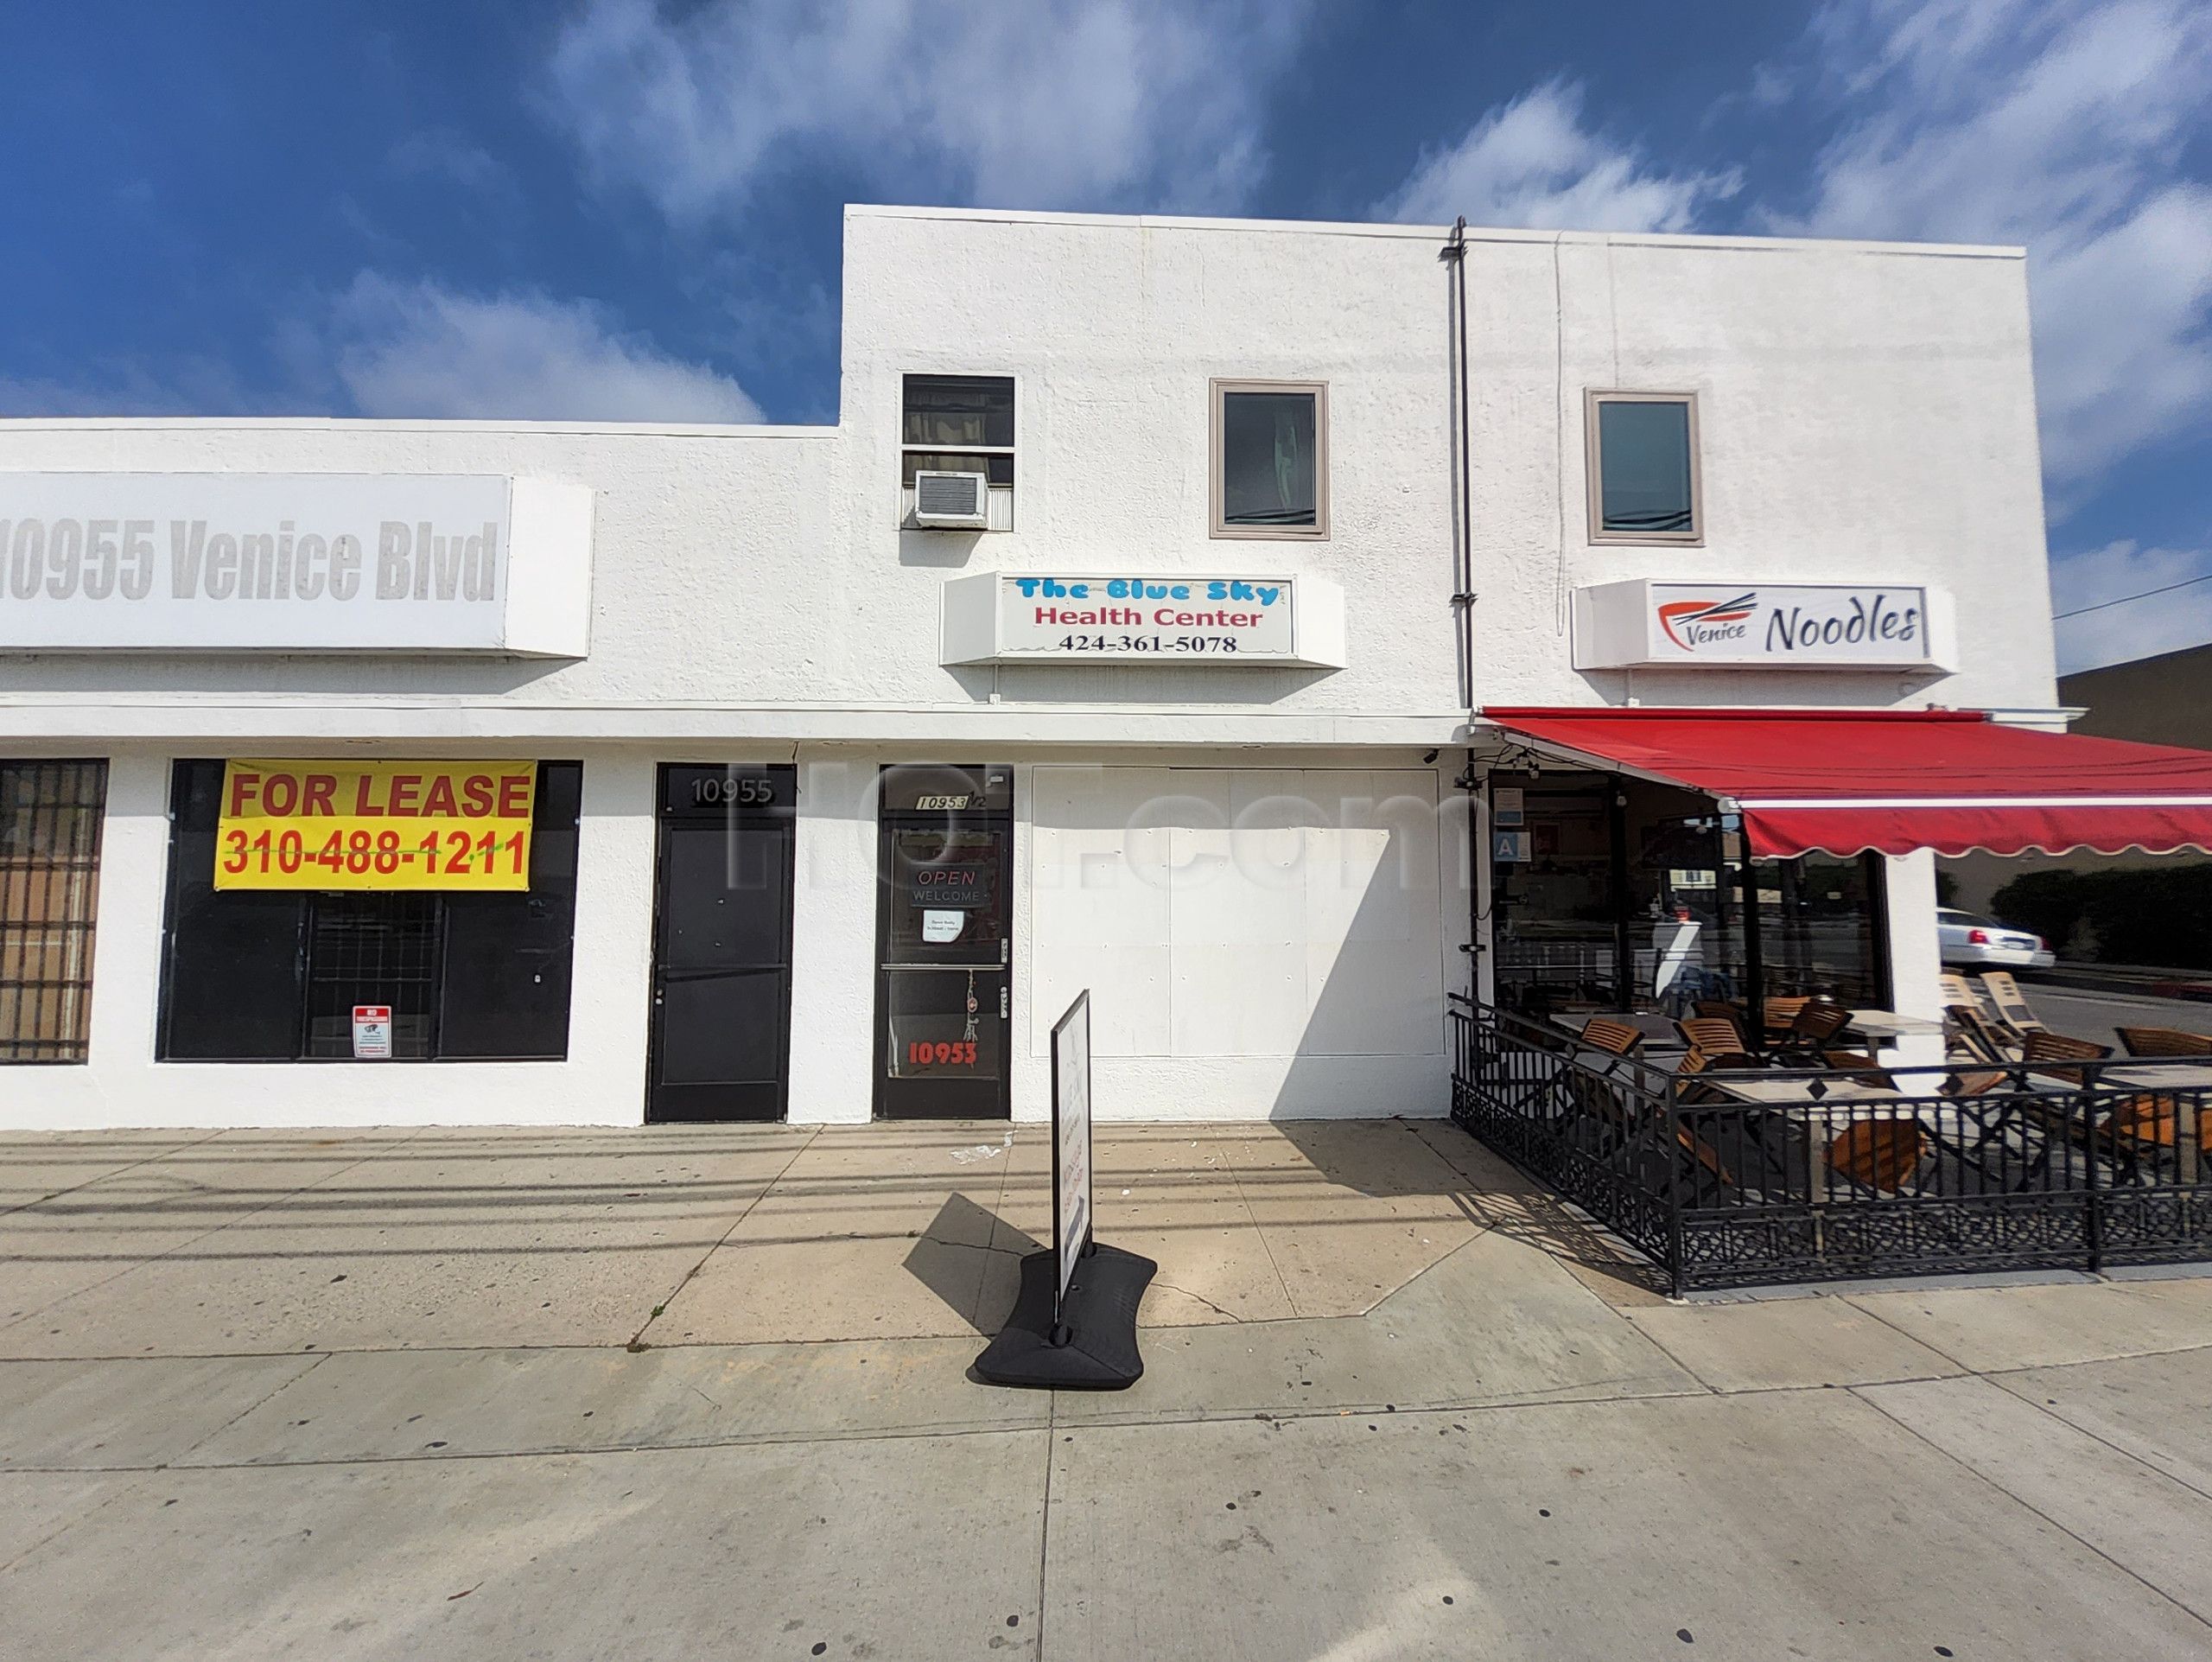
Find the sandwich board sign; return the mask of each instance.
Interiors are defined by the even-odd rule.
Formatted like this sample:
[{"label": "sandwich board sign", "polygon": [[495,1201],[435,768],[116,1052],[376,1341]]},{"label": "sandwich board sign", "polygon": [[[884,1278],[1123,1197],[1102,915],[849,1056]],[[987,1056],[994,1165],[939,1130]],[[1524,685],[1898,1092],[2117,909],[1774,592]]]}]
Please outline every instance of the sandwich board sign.
[{"label": "sandwich board sign", "polygon": [[1079,993],[1051,1031],[1052,1135],[1053,1156],[1053,1242],[1023,1257],[1015,1305],[1004,1327],[975,1362],[976,1375],[990,1384],[1046,1388],[1104,1390],[1126,1388],[1141,1376],[1143,1366],[1137,1341],[1136,1309],[1158,1267],[1154,1261],[1094,1240],[1090,993]]},{"label": "sandwich board sign", "polygon": [[1052,1031],[1051,1041],[1053,1086],[1055,1201],[1054,1215],[1057,1277],[1055,1314],[1057,1325],[1080,1258],[1091,1242],[1091,1138],[1089,991],[1080,993]]}]

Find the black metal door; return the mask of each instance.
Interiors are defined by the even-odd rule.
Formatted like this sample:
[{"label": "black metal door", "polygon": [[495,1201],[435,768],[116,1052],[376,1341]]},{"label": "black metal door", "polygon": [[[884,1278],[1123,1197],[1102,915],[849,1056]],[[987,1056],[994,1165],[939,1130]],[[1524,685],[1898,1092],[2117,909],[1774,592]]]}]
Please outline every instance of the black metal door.
[{"label": "black metal door", "polygon": [[664,765],[659,771],[655,942],[647,1121],[781,1120],[785,1111],[788,1079],[791,938],[796,774],[792,767]]},{"label": "black metal door", "polygon": [[1007,1118],[1010,1116],[1009,1068],[1013,836],[1010,767],[895,766],[883,771],[880,809],[875,1110],[879,1116],[898,1118]]}]

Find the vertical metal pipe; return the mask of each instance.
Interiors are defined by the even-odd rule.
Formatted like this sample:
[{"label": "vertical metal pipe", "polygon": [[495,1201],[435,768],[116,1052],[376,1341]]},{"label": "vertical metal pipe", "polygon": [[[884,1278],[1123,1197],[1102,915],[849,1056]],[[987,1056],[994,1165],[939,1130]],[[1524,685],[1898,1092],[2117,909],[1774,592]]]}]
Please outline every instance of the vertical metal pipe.
[{"label": "vertical metal pipe", "polygon": [[[1669,1228],[1667,1258],[1672,1296],[1682,1297],[1685,1288],[1684,1241],[1681,1215],[1681,1181],[1670,1180],[1668,1186]],[[1666,1143],[1657,1168],[1670,1172],[1675,1170],[1683,1153],[1679,1096],[1680,1081],[1677,1076],[1669,1075],[1662,1088]],[[1698,1164],[1694,1151],[1688,1163],[1688,1181],[1695,1183]]]},{"label": "vertical metal pipe", "polygon": [[1474,703],[1471,615],[1474,595],[1471,590],[1471,420],[1467,338],[1465,268],[1465,219],[1456,220],[1450,239],[1439,256],[1453,266],[1454,286],[1450,327],[1450,346],[1454,366],[1454,382],[1452,396],[1452,450],[1456,463],[1452,607],[1460,707],[1471,711]]}]

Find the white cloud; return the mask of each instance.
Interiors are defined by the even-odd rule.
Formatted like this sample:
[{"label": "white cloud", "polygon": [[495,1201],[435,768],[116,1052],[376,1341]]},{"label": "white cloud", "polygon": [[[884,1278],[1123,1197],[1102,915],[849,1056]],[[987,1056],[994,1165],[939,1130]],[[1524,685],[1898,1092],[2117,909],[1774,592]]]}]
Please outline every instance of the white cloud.
[{"label": "white cloud", "polygon": [[2212,190],[2177,171],[2212,92],[2212,9],[2189,0],[1833,0],[1811,35],[1847,112],[1843,127],[1817,157],[1812,204],[1801,214],[1765,218],[1770,228],[1828,235],[2016,242],[2028,245],[2046,468],[2061,492],[2127,453],[2165,436],[2212,404]]},{"label": "white cloud", "polygon": [[245,387],[228,364],[199,356],[173,355],[163,360],[111,359],[87,362],[73,379],[31,375],[0,375],[0,417],[156,417],[206,414],[277,414],[282,401]]},{"label": "white cloud", "polygon": [[487,298],[459,294],[429,281],[408,283],[364,271],[332,306],[327,328],[314,333],[304,350],[321,354],[363,417],[741,423],[759,420],[759,409],[736,382],[708,366],[672,358],[643,335],[622,332],[604,309],[587,301],[556,299],[538,292],[511,293]]},{"label": "white cloud", "polygon": [[433,128],[410,132],[392,146],[387,162],[397,173],[413,178],[446,178],[469,193],[510,206],[520,201],[520,187],[508,165],[462,133],[452,129]]},{"label": "white cloud", "polygon": [[1262,171],[1260,95],[1304,35],[1307,0],[1028,0],[1009,6],[878,0],[823,6],[808,0],[721,0],[677,11],[648,0],[592,0],[562,31],[550,61],[550,103],[601,182],[641,188],[671,220],[690,226],[741,213],[761,179],[809,156],[826,156],[866,177],[871,189],[898,196],[945,194],[984,207],[1231,210],[1245,203]]},{"label": "white cloud", "polygon": [[[2127,603],[2060,618],[2056,626],[2061,673],[2128,661],[2212,641],[2212,580]],[[2212,549],[2140,548],[2134,541],[2120,540],[2092,551],[2055,557],[2050,570],[2054,613],[2063,614],[2164,589],[2200,576],[2212,576]]]},{"label": "white cloud", "polygon": [[1463,213],[1471,224],[1491,226],[1630,231],[1679,231],[1690,228],[1702,206],[1733,194],[1741,182],[1737,173],[1669,173],[1655,169],[1638,146],[1612,142],[1583,127],[1581,86],[1555,79],[1485,114],[1454,146],[1424,154],[1409,175],[1376,210],[1383,219],[1419,223],[1449,223]]}]

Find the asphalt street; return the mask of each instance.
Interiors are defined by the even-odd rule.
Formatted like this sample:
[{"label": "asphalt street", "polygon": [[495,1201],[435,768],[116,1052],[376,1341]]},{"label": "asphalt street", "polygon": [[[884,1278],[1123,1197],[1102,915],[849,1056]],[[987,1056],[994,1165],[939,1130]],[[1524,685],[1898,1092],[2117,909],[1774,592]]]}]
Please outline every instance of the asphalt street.
[{"label": "asphalt street", "polygon": [[2162,998],[2142,994],[2098,991],[2023,982],[2023,991],[2039,1018],[2053,1030],[2119,1047],[2114,1030],[2119,1026],[2165,1027],[2212,1035],[2212,1003]]}]

